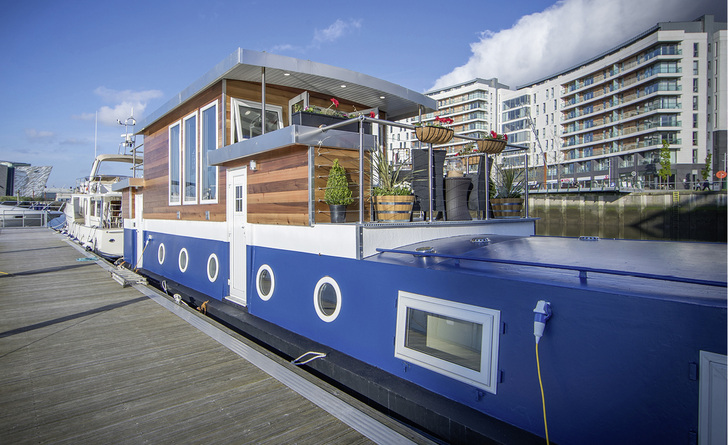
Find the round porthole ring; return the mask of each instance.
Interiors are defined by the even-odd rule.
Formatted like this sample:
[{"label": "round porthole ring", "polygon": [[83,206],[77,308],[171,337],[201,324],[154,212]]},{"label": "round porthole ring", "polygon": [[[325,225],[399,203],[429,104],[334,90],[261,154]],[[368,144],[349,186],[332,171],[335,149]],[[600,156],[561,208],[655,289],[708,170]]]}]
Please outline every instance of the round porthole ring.
[{"label": "round porthole ring", "polygon": [[[207,268],[206,270],[209,281],[214,283],[216,280],[219,274],[219,261],[217,255],[213,252],[208,258],[207,264]],[[214,275],[210,275],[210,265],[213,260],[215,264],[215,271]]]},{"label": "round porthole ring", "polygon": [[[323,276],[318,282],[315,287],[313,294],[313,303],[317,314],[321,320],[328,323],[334,321],[338,316],[340,312],[342,303],[341,292],[337,282],[331,276]],[[329,315],[325,314],[321,309],[319,302],[319,294],[324,285],[328,284],[332,286],[335,292],[336,298],[336,306],[333,313]]]},{"label": "round porthole ring", "polygon": [[157,256],[158,262],[161,266],[163,264],[166,258],[166,249],[164,243],[160,243],[159,247],[158,248],[158,254]]},{"label": "round porthole ring", "polygon": [[[259,267],[257,272],[255,281],[256,285],[256,289],[259,297],[264,301],[268,301],[272,296],[274,292],[275,288],[275,277],[273,273],[272,269],[268,264],[264,264]],[[262,290],[260,284],[261,277],[264,272],[267,272],[270,277],[271,284],[269,292],[266,295]]]},{"label": "round porthole ring", "polygon": [[[178,264],[180,271],[184,273],[187,269],[189,265],[189,256],[188,252],[186,248],[182,248],[180,251],[178,259]],[[183,254],[184,256],[185,261],[184,268],[182,264],[183,259]]]}]

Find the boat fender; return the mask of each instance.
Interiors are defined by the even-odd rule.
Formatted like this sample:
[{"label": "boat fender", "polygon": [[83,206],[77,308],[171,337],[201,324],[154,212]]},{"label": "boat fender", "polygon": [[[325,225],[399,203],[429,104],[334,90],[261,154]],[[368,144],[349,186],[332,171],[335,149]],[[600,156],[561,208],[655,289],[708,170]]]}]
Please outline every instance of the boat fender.
[{"label": "boat fender", "polygon": [[205,315],[207,314],[207,305],[209,301],[210,300],[207,300],[203,302],[199,308],[197,308],[198,311]]}]

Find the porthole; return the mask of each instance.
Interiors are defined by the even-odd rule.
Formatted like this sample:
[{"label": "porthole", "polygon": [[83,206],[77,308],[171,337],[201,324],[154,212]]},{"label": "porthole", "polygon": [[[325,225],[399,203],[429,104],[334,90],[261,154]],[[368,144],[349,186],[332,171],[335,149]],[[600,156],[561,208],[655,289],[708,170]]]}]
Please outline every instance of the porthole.
[{"label": "porthole", "polygon": [[263,264],[258,270],[256,277],[256,288],[259,296],[262,300],[266,301],[270,299],[273,293],[275,286],[275,279],[271,268],[267,264]]},{"label": "porthole", "polygon": [[179,254],[178,262],[180,271],[184,273],[187,269],[189,260],[188,255],[186,248],[182,248]]},{"label": "porthole", "polygon": [[208,257],[207,266],[207,275],[210,282],[215,282],[218,276],[219,268],[219,264],[217,256],[213,253]]},{"label": "porthole", "polygon": [[333,278],[327,276],[320,279],[315,288],[313,296],[315,310],[318,315],[323,321],[328,322],[334,321],[339,315],[341,308],[341,292],[339,286]]},{"label": "porthole", "polygon": [[166,254],[165,247],[163,243],[161,243],[158,248],[158,262],[161,266],[164,263]]}]

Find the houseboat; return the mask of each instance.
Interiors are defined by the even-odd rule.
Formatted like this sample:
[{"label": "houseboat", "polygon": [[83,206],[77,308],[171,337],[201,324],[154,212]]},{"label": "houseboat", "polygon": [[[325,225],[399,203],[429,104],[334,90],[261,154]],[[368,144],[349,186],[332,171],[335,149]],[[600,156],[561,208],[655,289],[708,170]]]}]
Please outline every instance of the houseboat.
[{"label": "houseboat", "polygon": [[[596,444],[691,443],[725,436],[726,350],[726,245],[715,244],[539,237],[534,235],[535,221],[524,211],[516,217],[493,217],[488,209],[488,154],[475,161],[479,169],[448,182],[441,163],[445,156],[428,143],[415,143],[409,179],[426,171],[426,193],[416,192],[416,211],[392,222],[373,203],[373,188],[382,182],[371,161],[386,144],[388,130],[404,118],[437,112],[434,99],[378,78],[306,60],[239,49],[138,124],[137,135],[144,136],[144,175],[113,183],[112,190],[123,195],[124,261],[171,295],[244,332],[286,357],[391,415],[449,443],[525,443]],[[325,197],[329,172],[335,162],[345,169],[353,202],[347,206],[344,222],[332,223]],[[340,114],[341,119],[313,122],[312,108],[321,115]],[[449,206],[467,202],[466,212]]]}]

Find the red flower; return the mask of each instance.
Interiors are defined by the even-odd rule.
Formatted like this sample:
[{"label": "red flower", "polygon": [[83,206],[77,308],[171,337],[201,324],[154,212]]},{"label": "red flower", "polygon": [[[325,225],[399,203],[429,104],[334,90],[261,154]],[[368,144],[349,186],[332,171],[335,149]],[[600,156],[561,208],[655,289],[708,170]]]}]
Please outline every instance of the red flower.
[{"label": "red flower", "polygon": [[497,138],[497,133],[495,131],[491,131],[491,137],[493,138]]},{"label": "red flower", "polygon": [[370,113],[370,117],[373,118],[375,118],[376,117],[375,112],[371,111]]},{"label": "red flower", "polygon": [[507,134],[502,135],[504,136],[504,140],[507,141],[508,141],[508,137]]},{"label": "red flower", "polygon": [[339,104],[339,101],[337,100],[338,99],[332,98],[330,99],[334,106],[338,108]]}]

